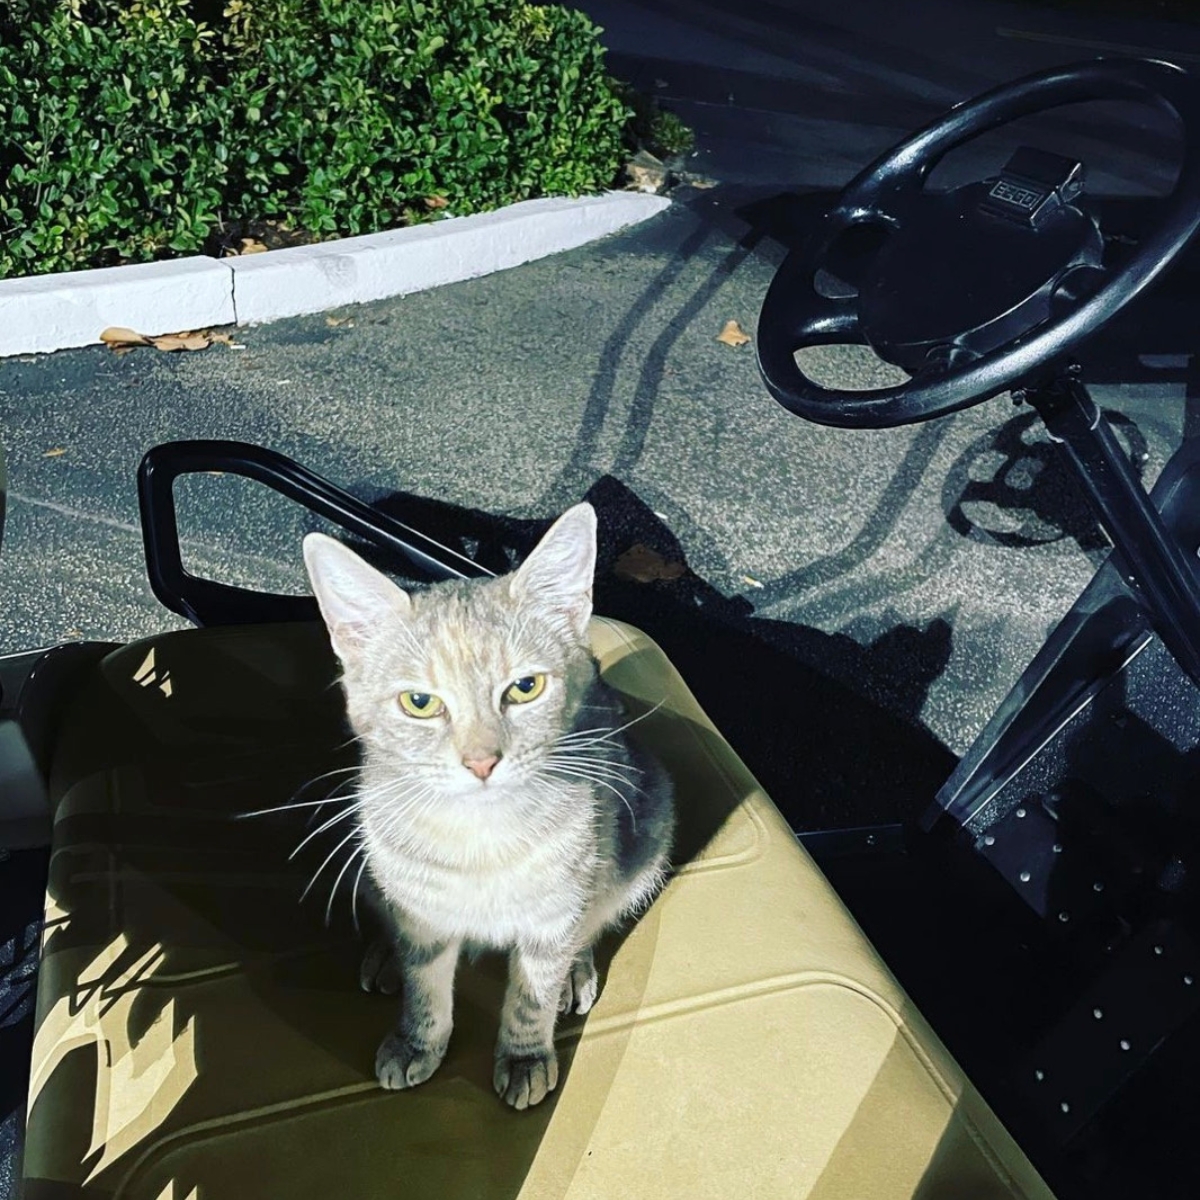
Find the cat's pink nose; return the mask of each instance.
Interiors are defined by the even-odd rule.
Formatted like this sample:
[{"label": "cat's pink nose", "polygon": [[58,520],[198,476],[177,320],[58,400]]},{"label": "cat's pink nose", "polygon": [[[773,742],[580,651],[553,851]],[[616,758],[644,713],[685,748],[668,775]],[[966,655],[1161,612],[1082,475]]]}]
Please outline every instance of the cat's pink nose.
[{"label": "cat's pink nose", "polygon": [[499,755],[491,755],[483,757],[463,757],[463,763],[479,780],[485,780],[489,777],[500,760]]}]

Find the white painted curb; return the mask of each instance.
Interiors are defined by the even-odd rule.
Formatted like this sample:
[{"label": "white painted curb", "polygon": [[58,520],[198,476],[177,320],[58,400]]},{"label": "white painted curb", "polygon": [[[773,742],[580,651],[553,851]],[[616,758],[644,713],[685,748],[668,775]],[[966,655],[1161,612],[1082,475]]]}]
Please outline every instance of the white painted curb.
[{"label": "white painted curb", "polygon": [[0,281],[0,357],[84,346],[96,343],[106,326],[123,326],[150,335],[232,324],[251,324],[415,292],[487,274],[581,245],[651,217],[670,205],[664,197],[634,192],[611,192],[581,199],[546,198],[521,202],[499,210],[371,235],[220,260],[202,257]]},{"label": "white painted curb", "polygon": [[670,203],[662,197],[631,192],[613,192],[577,200],[549,198],[521,202],[500,210],[344,240],[229,259],[234,275],[234,297],[238,324],[255,323],[414,292],[491,273],[580,245],[652,216]]},{"label": "white painted curb", "polygon": [[0,356],[44,352],[96,343],[106,326],[124,326],[146,333],[163,333],[235,322],[230,270],[215,258],[195,258],[13,279],[0,281]]}]

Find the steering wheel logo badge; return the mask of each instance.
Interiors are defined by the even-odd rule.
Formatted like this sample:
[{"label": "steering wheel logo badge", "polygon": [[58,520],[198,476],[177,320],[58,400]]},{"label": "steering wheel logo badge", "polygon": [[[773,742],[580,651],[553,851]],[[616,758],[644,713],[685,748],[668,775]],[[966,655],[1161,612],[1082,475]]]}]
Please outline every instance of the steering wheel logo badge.
[{"label": "steering wheel logo badge", "polygon": [[1022,209],[1033,211],[1045,198],[1046,193],[1035,191],[1029,188],[1014,184],[1002,178],[990,189],[989,196]]}]

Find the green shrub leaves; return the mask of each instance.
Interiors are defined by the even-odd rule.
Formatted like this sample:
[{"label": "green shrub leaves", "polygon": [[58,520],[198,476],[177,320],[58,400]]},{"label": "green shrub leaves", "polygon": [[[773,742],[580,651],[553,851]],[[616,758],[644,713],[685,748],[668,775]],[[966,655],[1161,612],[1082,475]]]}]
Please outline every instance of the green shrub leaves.
[{"label": "green shrub leaves", "polygon": [[215,241],[219,228],[268,219],[321,236],[358,234],[424,218],[431,212],[468,213],[538,195],[587,193],[610,185],[617,173],[629,110],[606,75],[596,29],[581,12],[511,0],[229,0],[225,8],[195,0],[119,3],[114,0],[0,0],[0,277],[54,271],[198,252]]}]

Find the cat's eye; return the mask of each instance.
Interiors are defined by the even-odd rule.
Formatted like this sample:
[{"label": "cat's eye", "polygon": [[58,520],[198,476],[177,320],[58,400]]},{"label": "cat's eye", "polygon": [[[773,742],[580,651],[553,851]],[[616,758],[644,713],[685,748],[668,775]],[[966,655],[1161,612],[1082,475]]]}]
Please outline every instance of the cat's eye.
[{"label": "cat's eye", "polygon": [[546,674],[540,673],[519,678],[509,686],[504,695],[505,703],[516,704],[527,703],[537,698],[544,692],[546,684]]},{"label": "cat's eye", "polygon": [[402,709],[407,715],[417,718],[431,718],[439,715],[444,712],[445,708],[443,701],[433,694],[416,691],[404,691],[399,694],[399,703]]}]

